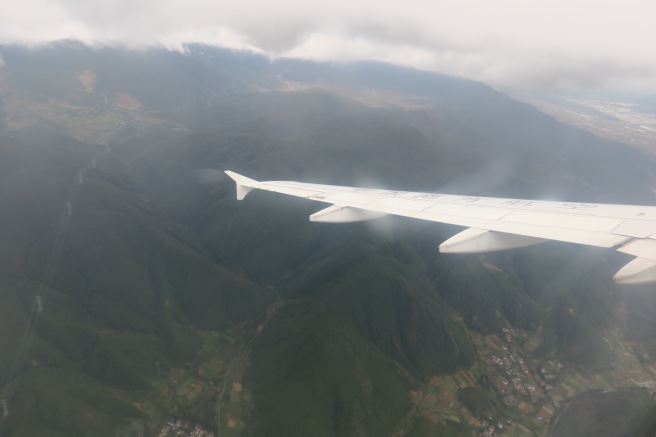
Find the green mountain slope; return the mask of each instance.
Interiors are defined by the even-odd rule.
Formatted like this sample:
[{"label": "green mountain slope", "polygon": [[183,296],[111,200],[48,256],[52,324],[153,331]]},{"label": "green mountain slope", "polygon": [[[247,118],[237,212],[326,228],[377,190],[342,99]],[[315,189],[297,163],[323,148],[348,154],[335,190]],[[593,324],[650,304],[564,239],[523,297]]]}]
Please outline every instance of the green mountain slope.
[{"label": "green mountain slope", "polygon": [[[158,214],[140,189],[112,158],[67,137],[46,131],[33,134],[17,134],[2,141],[2,199],[3,222],[10,226],[3,231],[3,264],[7,273],[3,277],[3,310],[11,322],[3,331],[2,342],[7,357],[17,357],[18,361],[2,360],[3,393],[12,395],[12,413],[5,428],[9,435],[26,435],[31,428],[37,434],[42,426],[68,436],[72,429],[79,434],[87,435],[101,429],[112,429],[127,418],[144,416],[132,405],[136,400],[134,392],[125,395],[121,390],[149,389],[159,364],[185,362],[200,348],[201,339],[195,332],[198,328],[218,330],[257,316],[262,309],[265,297],[260,287],[231,273],[207,257],[189,232]],[[26,333],[31,348],[28,355],[21,357],[19,351],[28,345],[21,332]],[[34,408],[34,396],[43,397],[44,407]],[[38,295],[44,312],[36,312],[33,303]],[[86,415],[88,398],[93,399],[93,415]]]}]

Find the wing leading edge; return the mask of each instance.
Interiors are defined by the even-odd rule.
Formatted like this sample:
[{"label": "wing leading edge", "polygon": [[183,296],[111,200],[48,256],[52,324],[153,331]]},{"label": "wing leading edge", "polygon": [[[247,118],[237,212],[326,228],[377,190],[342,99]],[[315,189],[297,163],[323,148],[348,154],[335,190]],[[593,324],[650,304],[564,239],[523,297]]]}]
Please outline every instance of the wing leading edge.
[{"label": "wing leading edge", "polygon": [[237,197],[240,201],[253,189],[271,191],[326,203],[330,206],[310,216],[310,221],[340,223],[368,220],[389,214],[462,226],[468,228],[441,244],[439,250],[446,253],[478,253],[529,246],[548,240],[553,240],[614,249],[636,257],[619,271],[614,277],[615,282],[625,284],[656,282],[656,207],[631,205],[576,203],[465,196],[325,185],[288,181],[257,181],[230,171],[225,173],[237,183]]}]

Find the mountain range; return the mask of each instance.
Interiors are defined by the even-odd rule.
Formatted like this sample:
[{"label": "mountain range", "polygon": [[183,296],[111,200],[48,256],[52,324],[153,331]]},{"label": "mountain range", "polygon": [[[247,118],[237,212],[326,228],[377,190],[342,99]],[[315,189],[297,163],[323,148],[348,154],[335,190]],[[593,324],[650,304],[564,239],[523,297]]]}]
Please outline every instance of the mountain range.
[{"label": "mountain range", "polygon": [[[0,314],[0,398],[7,400],[8,413],[0,423],[0,436],[169,435],[191,424],[208,435],[325,436],[364,435],[525,435],[561,435],[571,400],[592,396],[589,409],[603,411],[594,390],[617,389],[625,396],[614,410],[616,428],[625,435],[652,435],[656,426],[656,400],[646,394],[655,375],[656,346],[651,337],[656,300],[648,287],[617,288],[610,276],[627,259],[614,252],[553,243],[508,252],[459,256],[439,255],[436,245],[459,230],[455,227],[394,219],[342,225],[308,223],[317,205],[258,192],[238,203],[226,168],[263,180],[276,179],[450,193],[593,202],[656,204],[656,173],[653,158],[627,146],[562,123],[481,83],[373,62],[326,64],[292,60],[271,61],[256,54],[189,44],[183,54],[155,48],[139,52],[65,41],[38,48],[0,46]],[[587,430],[592,436],[600,422],[592,420]]]}]

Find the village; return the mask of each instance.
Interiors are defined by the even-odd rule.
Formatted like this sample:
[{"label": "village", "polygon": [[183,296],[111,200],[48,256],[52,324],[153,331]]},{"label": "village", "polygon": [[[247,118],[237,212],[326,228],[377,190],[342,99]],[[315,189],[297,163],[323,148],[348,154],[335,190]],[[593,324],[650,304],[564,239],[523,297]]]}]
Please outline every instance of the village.
[{"label": "village", "polygon": [[[217,434],[209,429],[221,429],[220,435],[231,437],[241,435],[245,425],[245,420],[250,411],[251,395],[249,390],[243,389],[241,381],[246,365],[242,344],[235,338],[240,335],[235,329],[216,333],[209,333],[199,359],[185,366],[171,369],[156,382],[156,388],[159,394],[158,403],[168,405],[169,417],[165,425],[158,432],[158,437],[213,437]],[[201,425],[204,410],[212,401],[216,406],[215,410],[218,423]]]},{"label": "village", "polygon": [[[610,370],[594,373],[583,373],[581,369],[569,368],[558,359],[527,359],[537,346],[537,338],[516,331],[509,327],[504,327],[501,335],[484,335],[474,332],[469,332],[477,350],[478,362],[474,368],[451,375],[431,377],[422,391],[412,391],[411,397],[417,409],[417,413],[435,423],[442,421],[464,422],[477,429],[480,437],[536,435],[548,435],[552,420],[573,398],[592,389],[604,390],[643,387],[656,397],[656,369],[642,366],[632,355],[627,346],[617,338],[605,339],[613,345],[618,358],[615,366]],[[458,394],[467,391],[462,389],[467,389],[475,396],[467,400]],[[464,405],[463,400],[470,404]]]}]

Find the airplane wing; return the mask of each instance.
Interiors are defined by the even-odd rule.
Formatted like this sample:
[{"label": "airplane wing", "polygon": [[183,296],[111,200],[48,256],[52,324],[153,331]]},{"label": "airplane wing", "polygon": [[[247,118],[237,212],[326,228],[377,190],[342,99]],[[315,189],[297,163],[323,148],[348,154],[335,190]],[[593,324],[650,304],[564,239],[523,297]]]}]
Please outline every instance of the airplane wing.
[{"label": "airplane wing", "polygon": [[290,195],[326,203],[330,206],[310,216],[310,221],[338,223],[361,221],[389,215],[394,215],[462,226],[468,228],[441,244],[439,250],[446,253],[477,253],[528,246],[548,240],[553,240],[614,249],[636,257],[613,276],[616,283],[627,284],[656,282],[656,207],[631,205],[576,203],[465,196],[326,185],[287,181],[257,181],[227,170],[227,175],[236,182],[238,199],[242,200],[251,190],[258,189]]}]

